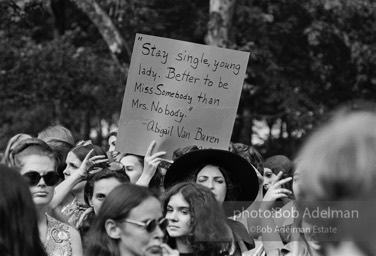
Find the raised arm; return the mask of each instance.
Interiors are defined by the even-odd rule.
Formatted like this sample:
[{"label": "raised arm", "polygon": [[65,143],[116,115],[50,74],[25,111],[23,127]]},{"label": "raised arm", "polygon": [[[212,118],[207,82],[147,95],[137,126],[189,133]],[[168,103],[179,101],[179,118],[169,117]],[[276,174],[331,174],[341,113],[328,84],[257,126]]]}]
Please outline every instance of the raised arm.
[{"label": "raised arm", "polygon": [[94,150],[93,148],[86,156],[82,163],[80,167],[77,171],[72,173],[69,177],[59,184],[55,189],[55,194],[49,206],[53,210],[59,207],[70,192],[74,186],[86,179],[89,173],[92,174],[101,170],[102,169],[95,169],[95,168],[104,164],[108,162],[108,159],[103,155],[99,155],[91,157]]},{"label": "raised arm", "polygon": [[262,232],[262,239],[265,250],[267,255],[273,250],[277,249],[281,249],[284,245],[282,241],[276,226],[273,216],[272,212],[276,200],[280,198],[287,198],[292,192],[287,189],[281,188],[282,185],[292,180],[292,176],[281,180],[279,179],[283,176],[281,171],[277,176],[275,180],[269,188],[262,201],[260,209],[261,211],[261,224],[264,232]]},{"label": "raised arm", "polygon": [[157,142],[153,141],[152,141],[145,155],[144,160],[144,164],[143,171],[140,177],[136,183],[138,185],[148,187],[150,182],[154,175],[156,171],[158,166],[163,159],[159,158],[167,153],[165,151],[161,151],[154,154],[152,154],[152,152]]}]

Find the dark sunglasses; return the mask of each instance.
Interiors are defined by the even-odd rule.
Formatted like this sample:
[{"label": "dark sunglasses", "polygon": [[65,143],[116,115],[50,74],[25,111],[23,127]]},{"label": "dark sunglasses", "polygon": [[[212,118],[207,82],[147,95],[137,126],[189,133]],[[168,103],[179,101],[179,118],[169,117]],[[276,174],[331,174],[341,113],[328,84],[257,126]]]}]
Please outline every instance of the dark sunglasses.
[{"label": "dark sunglasses", "polygon": [[23,175],[28,181],[30,186],[36,186],[39,182],[41,178],[43,178],[46,185],[48,186],[52,186],[56,185],[59,181],[60,178],[56,172],[48,172],[45,174],[41,176],[38,172],[34,171],[30,171],[32,172],[28,172]]},{"label": "dark sunglasses", "polygon": [[162,231],[165,231],[168,225],[168,220],[164,218],[160,220],[152,219],[154,220],[149,220],[145,222],[133,221],[135,220],[127,219],[123,221],[125,222],[133,224],[134,224],[143,228],[149,233],[154,232],[158,225]]}]

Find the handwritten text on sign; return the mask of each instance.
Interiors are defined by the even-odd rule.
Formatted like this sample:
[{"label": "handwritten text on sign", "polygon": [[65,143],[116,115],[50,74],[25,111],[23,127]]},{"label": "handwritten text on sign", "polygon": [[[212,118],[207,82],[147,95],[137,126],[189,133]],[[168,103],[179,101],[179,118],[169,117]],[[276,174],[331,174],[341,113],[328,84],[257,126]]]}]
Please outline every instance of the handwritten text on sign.
[{"label": "handwritten text on sign", "polygon": [[157,151],[163,150],[168,152],[167,158],[171,157],[173,150],[190,145],[195,145],[205,148],[228,149],[242,87],[249,55],[248,53],[152,36],[137,34],[132,56],[119,124],[119,131],[116,148],[120,152],[144,155],[151,141],[157,140]]}]

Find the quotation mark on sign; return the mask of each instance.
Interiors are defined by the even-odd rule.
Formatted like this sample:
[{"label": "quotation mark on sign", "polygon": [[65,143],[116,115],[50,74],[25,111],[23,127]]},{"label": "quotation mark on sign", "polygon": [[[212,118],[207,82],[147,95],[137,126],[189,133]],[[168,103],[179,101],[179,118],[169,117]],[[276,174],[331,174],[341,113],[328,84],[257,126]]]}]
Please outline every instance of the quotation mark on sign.
[{"label": "quotation mark on sign", "polygon": [[139,36],[138,39],[138,41],[142,41],[142,36]]}]

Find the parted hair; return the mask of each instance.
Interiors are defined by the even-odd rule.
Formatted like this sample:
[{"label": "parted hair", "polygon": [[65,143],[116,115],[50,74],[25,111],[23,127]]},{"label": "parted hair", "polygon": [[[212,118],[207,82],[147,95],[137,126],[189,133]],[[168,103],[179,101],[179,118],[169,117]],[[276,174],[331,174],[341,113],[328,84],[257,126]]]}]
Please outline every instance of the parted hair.
[{"label": "parted hair", "polygon": [[106,198],[98,214],[95,219],[93,224],[89,231],[86,242],[87,248],[85,255],[90,256],[120,256],[117,240],[111,238],[108,235],[105,228],[105,224],[108,219],[111,219],[115,221],[119,221],[125,219],[129,216],[130,211],[149,198],[154,197],[159,200],[156,194],[155,194],[150,190],[148,188],[128,183],[126,184],[122,184],[116,187]]},{"label": "parted hair", "polygon": [[[213,193],[207,188],[199,184],[191,182],[183,182],[171,187],[167,192],[163,200],[163,210],[165,215],[167,211],[167,206],[172,196],[180,193],[189,205],[190,217],[191,217],[190,226],[190,232],[187,237],[189,243],[193,248],[195,255],[204,255],[208,256],[213,255],[228,255],[231,243],[231,236],[227,227],[226,220],[222,207],[218,203]],[[174,238],[169,237],[168,243],[173,247],[176,246]]]}]

